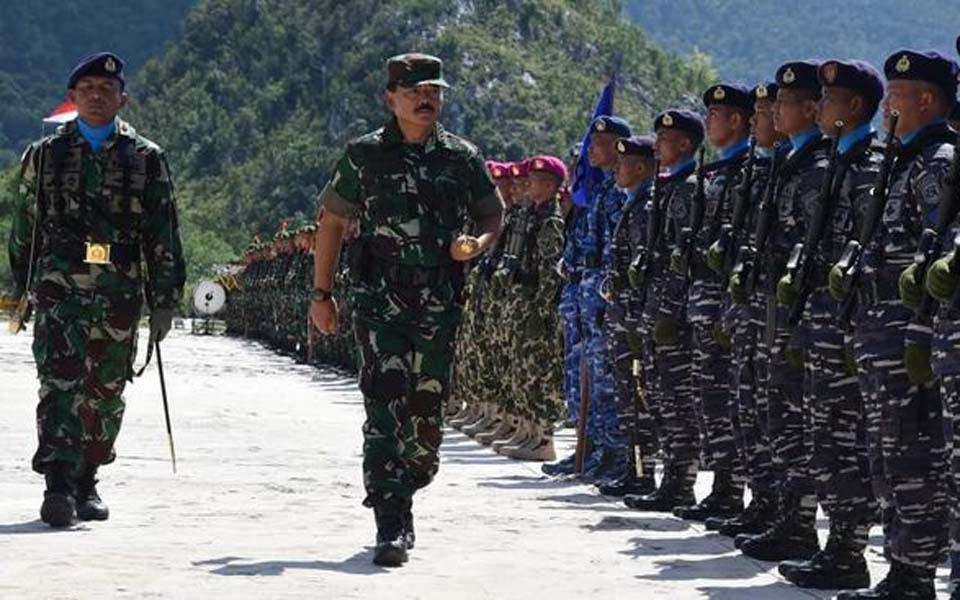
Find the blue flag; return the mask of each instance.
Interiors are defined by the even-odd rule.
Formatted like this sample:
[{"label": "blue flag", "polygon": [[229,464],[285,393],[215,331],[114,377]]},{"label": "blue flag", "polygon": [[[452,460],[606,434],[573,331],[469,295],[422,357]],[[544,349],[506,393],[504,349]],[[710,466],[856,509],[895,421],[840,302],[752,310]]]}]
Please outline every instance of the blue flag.
[{"label": "blue flag", "polygon": [[612,115],[613,111],[615,81],[611,78],[603,89],[587,130],[582,142],[579,159],[572,181],[571,194],[574,204],[581,207],[587,206],[590,202],[595,188],[603,180],[604,175],[601,169],[591,167],[589,163],[588,154],[591,136],[590,127],[597,116]]}]

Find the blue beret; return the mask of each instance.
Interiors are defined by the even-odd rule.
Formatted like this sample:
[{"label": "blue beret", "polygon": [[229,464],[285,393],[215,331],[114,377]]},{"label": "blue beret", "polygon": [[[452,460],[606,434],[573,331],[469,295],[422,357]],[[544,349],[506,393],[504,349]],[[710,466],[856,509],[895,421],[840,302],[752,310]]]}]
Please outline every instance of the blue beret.
[{"label": "blue beret", "polygon": [[840,60],[829,60],[822,64],[818,73],[819,81],[822,86],[833,86],[851,89],[875,105],[879,104],[884,94],[884,82],[879,70],[868,62],[857,60],[844,61]]},{"label": "blue beret", "polygon": [[86,76],[95,76],[111,78],[120,82],[121,88],[125,87],[124,67],[125,63],[118,55],[108,52],[102,52],[84,56],[71,71],[68,82],[68,89],[73,89],[80,78]]},{"label": "blue beret", "polygon": [[663,129],[673,129],[681,131],[685,133],[691,138],[695,145],[699,145],[703,140],[705,131],[702,117],[698,113],[688,110],[667,110],[656,117],[654,124],[654,130],[658,132]]},{"label": "blue beret", "polygon": [[654,156],[655,139],[651,136],[647,135],[645,136],[632,136],[628,138],[623,138],[617,141],[617,150],[620,155],[632,155],[645,156],[651,158]]},{"label": "blue beret", "polygon": [[955,97],[957,90],[957,78],[960,71],[957,62],[934,50],[917,51],[908,49],[901,49],[889,56],[885,61],[884,70],[887,80],[911,80],[931,83],[939,87],[951,97]]},{"label": "blue beret", "polygon": [[724,105],[729,106],[743,110],[750,116],[753,112],[753,99],[751,96],[751,90],[747,86],[738,83],[726,84],[721,83],[709,87],[704,93],[702,97],[704,105],[708,108],[714,105]]},{"label": "blue beret", "polygon": [[767,82],[762,82],[753,87],[750,93],[752,100],[755,102],[759,100],[766,100],[775,101],[779,85],[774,81],[769,81]]},{"label": "blue beret", "polygon": [[631,127],[627,121],[621,117],[604,115],[596,118],[591,125],[591,133],[597,132],[600,133],[611,133],[623,138],[631,137],[632,133]]},{"label": "blue beret", "polygon": [[820,66],[820,61],[812,60],[804,60],[802,61],[794,61],[786,63],[780,66],[776,73],[776,82],[780,89],[801,90],[812,91],[819,94],[821,90],[821,86],[818,79],[818,70]]}]

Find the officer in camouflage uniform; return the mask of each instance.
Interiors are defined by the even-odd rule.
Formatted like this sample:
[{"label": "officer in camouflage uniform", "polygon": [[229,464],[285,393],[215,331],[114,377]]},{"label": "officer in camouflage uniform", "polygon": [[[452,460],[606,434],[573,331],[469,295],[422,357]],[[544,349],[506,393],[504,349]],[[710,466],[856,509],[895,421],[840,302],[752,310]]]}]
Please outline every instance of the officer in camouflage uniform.
[{"label": "officer in camouflage uniform", "polygon": [[695,155],[704,138],[704,128],[701,116],[688,110],[667,110],[655,119],[656,154],[664,173],[658,174],[647,209],[648,233],[644,250],[630,265],[631,284],[645,294],[641,333],[652,368],[644,368],[644,379],[657,394],[647,398],[664,455],[664,475],[657,490],[649,495],[625,495],[624,502],[629,508],[670,513],[675,507],[695,505],[693,490],[699,466],[700,442],[692,383],[692,333],[686,314],[686,286],[668,272],[671,254],[678,248],[681,230],[687,226],[697,185],[694,173],[696,166]]},{"label": "officer in camouflage uniform", "polygon": [[583,239],[584,268],[579,301],[580,328],[583,333],[583,351],[590,382],[590,395],[587,432],[592,444],[592,451],[584,461],[583,476],[590,479],[619,476],[625,468],[627,459],[625,442],[617,422],[616,393],[605,325],[607,306],[601,295],[601,285],[606,273],[603,262],[606,241],[610,238],[619,220],[625,195],[616,185],[613,174],[617,159],[616,140],[631,136],[630,126],[624,119],[614,116],[599,116],[591,125],[591,143],[588,150],[588,156],[591,166],[603,170],[604,178],[595,191],[587,212],[585,235]]},{"label": "officer in camouflage uniform", "polygon": [[706,459],[714,474],[712,492],[696,506],[678,509],[674,514],[685,519],[704,521],[710,517],[731,518],[743,511],[743,470],[738,455],[734,423],[732,368],[729,337],[724,330],[721,318],[724,307],[724,277],[709,268],[706,262],[707,249],[716,241],[722,227],[730,225],[733,204],[739,194],[742,172],[749,150],[749,123],[754,109],[749,88],[738,84],[716,84],[703,93],[703,103],[707,110],[706,135],[711,144],[720,154],[719,160],[703,167],[704,186],[703,197],[696,199],[683,245],[673,256],[671,271],[686,280],[675,285],[689,284],[687,315],[693,327],[694,356],[693,373],[694,389]]},{"label": "officer in camouflage uniform", "polygon": [[767,380],[760,384],[765,386],[768,400],[768,434],[772,444],[774,467],[780,482],[781,501],[778,522],[760,535],[739,534],[734,543],[747,555],[760,560],[808,559],[819,550],[815,524],[817,504],[814,482],[808,471],[811,445],[807,437],[811,415],[801,392],[804,383],[803,360],[800,337],[788,323],[788,309],[777,305],[776,289],[793,247],[803,239],[805,221],[803,207],[815,202],[821,188],[828,157],[829,141],[824,139],[817,125],[818,104],[821,92],[818,76],[819,61],[794,61],[782,65],[775,74],[778,87],[774,118],[776,128],[790,138],[790,151],[777,171],[771,198],[759,218],[766,231],[764,244],[758,242],[756,266],[758,273],[755,286],[764,297],[766,316],[763,334],[769,353]]},{"label": "officer in camouflage uniform", "polygon": [[840,259],[846,244],[869,205],[882,161],[882,146],[876,139],[871,123],[883,96],[883,79],[874,66],[862,61],[828,60],[818,70],[823,91],[819,113],[820,129],[832,140],[839,136],[835,166],[827,197],[819,197],[816,205],[805,207],[805,222],[812,228],[814,211],[826,208],[823,238],[803,248],[813,267],[809,299],[802,301],[795,281],[781,290],[781,299],[787,306],[806,305],[799,326],[806,329],[806,381],[813,421],[809,436],[813,447],[809,473],[815,479],[819,501],[830,520],[830,533],[826,546],[808,561],[786,561],[778,569],[787,579],[801,587],[827,589],[854,589],[868,587],[870,580],[864,556],[870,528],[875,519],[877,504],[871,489],[862,398],[853,357],[845,342],[846,325],[836,318],[840,308],[827,287],[827,269]]},{"label": "officer in camouflage uniform", "polygon": [[[891,565],[887,577],[872,590],[844,593],[838,597],[848,600],[872,598],[935,598],[934,575],[946,549],[949,502],[947,487],[947,460],[940,393],[930,368],[930,314],[918,314],[916,322],[910,307],[920,308],[922,295],[916,280],[917,266],[911,265],[924,227],[940,227],[939,218],[949,223],[946,207],[940,206],[940,194],[953,158],[956,135],[944,122],[955,101],[959,68],[956,62],[933,51],[899,50],[886,59],[884,70],[889,83],[883,109],[888,120],[891,109],[900,112],[896,132],[901,146],[890,177],[888,197],[879,234],[866,245],[865,281],[859,287],[860,307],[855,320],[855,347],[867,409],[868,433],[874,487],[881,504],[886,549]],[[841,279],[835,287],[849,287]]]},{"label": "officer in camouflage uniform", "polygon": [[[360,354],[360,382],[367,418],[364,428],[364,481],[367,493],[364,504],[374,509],[378,531],[374,562],[381,565],[401,566],[414,542],[412,503],[414,492],[428,485],[438,470],[443,408],[448,392],[453,343],[461,313],[462,265],[492,245],[501,230],[503,205],[477,147],[447,132],[437,123],[444,100],[441,60],[424,54],[405,54],[388,59],[387,105],[394,115],[385,127],[351,142],[319,200],[324,209],[317,236],[315,286],[310,318],[323,333],[334,333],[337,323],[336,303],[332,301],[333,272],[349,218],[359,220],[359,271],[351,291],[356,339]],[[460,235],[468,215],[477,226],[478,238]]]},{"label": "officer in camouflage uniform", "polygon": [[745,167],[738,200],[742,203],[743,223],[732,223],[728,240],[715,242],[708,254],[710,268],[727,278],[730,305],[724,316],[725,327],[729,329],[732,347],[735,423],[740,431],[737,437],[740,458],[752,495],[751,502],[741,514],[729,519],[715,517],[706,519],[706,528],[731,537],[741,533],[762,533],[772,524],[777,509],[776,488],[766,424],[767,414],[766,388],[757,384],[766,380],[768,350],[760,333],[764,326],[765,308],[758,295],[747,295],[745,284],[755,260],[750,251],[756,246],[756,230],[760,204],[769,192],[774,156],[781,162],[785,154],[785,136],[776,131],[773,121],[773,105],[778,89],[776,82],[764,82],[751,89],[754,110],[751,122],[751,131],[756,153]]},{"label": "officer in camouflage uniform", "polygon": [[170,329],[173,313],[181,297],[185,274],[170,175],[161,149],[116,116],[125,103],[123,61],[112,53],[99,53],[82,58],[69,77],[69,94],[80,116],[28,148],[21,161],[18,192],[9,244],[10,262],[18,291],[28,293],[36,314],[33,348],[40,384],[37,412],[38,445],[32,469],[45,475],[47,487],[41,511],[41,520],[55,527],[68,526],[77,520],[105,520],[110,514],[95,488],[98,467],[112,462],[125,407],[122,395],[127,381],[132,380],[139,319],[144,302],[144,287],[150,312],[151,342],[161,341]]},{"label": "officer in camouflage uniform", "polygon": [[[640,333],[644,295],[629,285],[628,267],[631,261],[645,242],[646,226],[646,208],[655,175],[654,138],[650,136],[633,136],[617,140],[618,161],[614,174],[616,185],[627,193],[621,217],[604,250],[604,263],[607,269],[603,295],[607,301],[607,332],[616,387],[618,427],[623,438],[629,441],[626,468],[617,478],[597,485],[601,494],[621,497],[628,494],[648,494],[654,491],[655,455],[658,449],[652,416],[637,392],[644,361],[642,337]],[[637,451],[641,457],[638,465]]]},{"label": "officer in camouflage uniform", "polygon": [[529,423],[527,437],[512,444],[505,444],[500,450],[503,455],[520,460],[552,461],[556,458],[553,442],[553,427],[563,411],[563,368],[560,351],[562,331],[555,305],[561,281],[555,269],[563,248],[563,222],[557,198],[559,189],[567,178],[566,167],[561,159],[551,156],[536,156],[526,161],[524,170],[527,175],[526,202],[515,232],[520,243],[517,255],[511,256],[512,248],[507,247],[503,262],[503,276],[512,279],[511,294],[518,297],[519,301],[511,312],[512,323],[507,356],[510,363],[508,397],[516,398],[516,411],[520,420]]}]

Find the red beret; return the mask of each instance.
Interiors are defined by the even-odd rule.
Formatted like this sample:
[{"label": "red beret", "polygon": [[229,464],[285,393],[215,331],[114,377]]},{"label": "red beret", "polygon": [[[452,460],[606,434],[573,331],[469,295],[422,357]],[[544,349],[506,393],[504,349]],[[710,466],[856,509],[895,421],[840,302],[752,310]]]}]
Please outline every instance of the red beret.
[{"label": "red beret", "polygon": [[546,172],[555,175],[561,182],[566,180],[568,172],[565,164],[560,158],[553,156],[542,155],[530,158],[525,161],[528,171],[535,171]]}]

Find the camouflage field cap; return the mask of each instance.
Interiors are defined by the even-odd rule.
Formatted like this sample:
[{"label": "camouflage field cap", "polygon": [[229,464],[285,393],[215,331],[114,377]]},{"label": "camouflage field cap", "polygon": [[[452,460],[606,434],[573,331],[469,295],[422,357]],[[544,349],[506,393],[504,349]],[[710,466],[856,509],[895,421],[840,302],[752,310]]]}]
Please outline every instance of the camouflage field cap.
[{"label": "camouflage field cap", "polygon": [[387,62],[388,86],[395,85],[407,87],[421,85],[433,85],[445,88],[451,87],[443,78],[442,61],[436,57],[420,53],[408,53],[390,57]]}]

